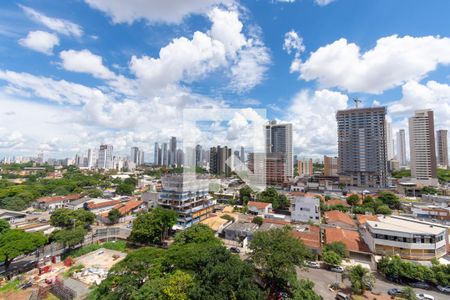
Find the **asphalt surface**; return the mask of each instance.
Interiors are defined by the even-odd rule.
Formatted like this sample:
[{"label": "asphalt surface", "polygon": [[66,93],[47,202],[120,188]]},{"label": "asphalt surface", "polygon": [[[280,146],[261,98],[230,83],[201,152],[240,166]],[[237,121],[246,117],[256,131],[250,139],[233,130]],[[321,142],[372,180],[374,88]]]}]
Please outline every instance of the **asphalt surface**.
[{"label": "asphalt surface", "polygon": [[[341,278],[341,274],[333,272],[323,269],[317,269],[307,268],[303,269],[297,268],[297,275],[299,279],[310,279],[315,285],[314,290],[326,300],[331,300],[335,299],[335,293],[329,290],[328,286],[332,283],[337,281],[340,282]],[[376,281],[373,290],[374,293],[382,293],[386,296],[388,290],[395,287],[401,289],[405,287],[401,285],[387,281],[380,276],[376,276]],[[417,293],[421,293],[428,294],[434,296],[435,300],[449,300],[450,296],[439,292],[436,290],[426,290],[415,288],[412,289]],[[349,286],[351,285],[346,279],[343,283]]]}]

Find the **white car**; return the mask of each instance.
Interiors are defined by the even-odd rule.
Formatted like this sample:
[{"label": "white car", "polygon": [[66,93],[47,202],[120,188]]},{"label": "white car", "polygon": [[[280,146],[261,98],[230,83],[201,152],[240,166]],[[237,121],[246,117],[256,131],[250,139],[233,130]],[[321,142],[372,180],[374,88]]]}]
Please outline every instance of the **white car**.
[{"label": "white car", "polygon": [[420,293],[417,293],[416,296],[418,300],[433,300],[435,299],[432,295]]},{"label": "white car", "polygon": [[344,268],[340,266],[334,266],[330,268],[330,271],[335,272],[341,273],[344,272]]},{"label": "white car", "polygon": [[315,261],[307,261],[306,263],[306,267],[307,266],[311,268],[315,268],[319,269],[320,267],[320,263]]},{"label": "white car", "polygon": [[440,291],[444,293],[450,293],[450,286],[444,286],[438,285],[437,287],[439,291]]}]

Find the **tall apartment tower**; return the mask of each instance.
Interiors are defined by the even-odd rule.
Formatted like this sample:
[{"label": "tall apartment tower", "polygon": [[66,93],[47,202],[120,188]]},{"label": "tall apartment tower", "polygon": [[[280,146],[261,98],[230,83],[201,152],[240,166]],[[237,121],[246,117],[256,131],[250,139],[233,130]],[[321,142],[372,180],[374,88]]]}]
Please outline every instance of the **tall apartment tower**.
[{"label": "tall apartment tower", "polygon": [[169,165],[174,166],[177,164],[177,142],[176,137],[171,137],[169,147]]},{"label": "tall apartment tower", "polygon": [[130,158],[131,161],[137,165],[141,164],[140,163],[140,151],[138,147],[131,147]]},{"label": "tall apartment tower", "polygon": [[443,168],[448,168],[448,144],[447,139],[448,131],[446,130],[438,130],[437,133],[437,145],[438,161],[438,165],[442,167]]},{"label": "tall apartment tower", "polygon": [[97,152],[93,151],[92,149],[88,149],[87,154],[87,162],[86,167],[90,169],[96,167],[97,163]]},{"label": "tall apartment tower", "polygon": [[385,187],[387,184],[387,159],[385,123],[386,119],[386,107],[373,107],[371,108],[357,108],[338,111],[336,115],[338,130],[338,172],[341,182],[355,186],[368,187]]},{"label": "tall apartment tower", "polygon": [[210,150],[210,173],[220,175],[228,176],[231,174],[232,168],[231,170],[231,165],[227,164],[227,160],[232,157],[232,149],[227,147],[228,146],[220,147],[222,146],[218,146],[216,147],[212,147]]},{"label": "tall apartment tower", "polygon": [[242,145],[240,149],[240,153],[239,157],[242,163],[245,163],[246,159],[245,161],[245,149]]},{"label": "tall apartment tower", "polygon": [[386,120],[385,124],[386,128],[386,141],[387,155],[387,159],[390,160],[394,159],[395,152],[394,147],[394,141],[392,135],[392,126],[390,122]]},{"label": "tall apartment tower", "polygon": [[339,176],[337,175],[338,169],[338,159],[339,158],[335,157],[324,156],[324,176]]},{"label": "tall apartment tower", "polygon": [[403,129],[401,129],[397,132],[396,136],[397,150],[397,158],[399,162],[400,166],[405,166],[407,165],[406,152],[406,145],[405,130]]},{"label": "tall apartment tower", "polygon": [[304,160],[300,160],[297,162],[298,168],[298,172],[300,176],[312,176],[313,174],[313,160],[311,159],[302,159]]},{"label": "tall apartment tower", "polygon": [[105,145],[100,145],[98,157],[97,166],[100,169],[108,170],[113,168],[113,146],[104,144]]},{"label": "tall apartment tower", "polygon": [[277,153],[282,155],[285,161],[284,167],[285,177],[289,179],[293,177],[294,168],[293,167],[293,154],[292,131],[292,124],[289,123],[285,124],[277,124],[276,121],[270,121],[266,126],[265,124],[266,154],[269,156]]},{"label": "tall apartment tower", "polygon": [[156,165],[160,166],[161,164],[161,150],[158,143],[156,142],[155,141],[154,148],[154,160],[153,158],[154,165]]},{"label": "tall apartment tower", "polygon": [[195,150],[195,166],[200,167],[203,165],[203,150],[201,145],[196,145]]},{"label": "tall apartment tower", "polygon": [[420,182],[426,185],[437,185],[437,172],[435,143],[434,128],[434,114],[432,110],[417,110],[414,116],[409,118],[410,151],[411,157],[411,176]]},{"label": "tall apartment tower", "polygon": [[169,157],[168,152],[169,152],[167,147],[167,143],[163,143],[162,145],[161,156],[161,161],[163,166],[169,166]]}]

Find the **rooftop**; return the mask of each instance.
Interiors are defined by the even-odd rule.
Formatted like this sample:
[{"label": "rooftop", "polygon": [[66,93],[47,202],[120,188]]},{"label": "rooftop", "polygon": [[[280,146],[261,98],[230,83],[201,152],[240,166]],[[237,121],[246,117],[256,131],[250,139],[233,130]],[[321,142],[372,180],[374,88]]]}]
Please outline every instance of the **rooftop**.
[{"label": "rooftop", "polygon": [[250,201],[248,202],[248,206],[252,206],[257,208],[258,209],[263,209],[271,205],[271,203],[262,202]]},{"label": "rooftop", "polygon": [[95,209],[100,208],[117,205],[118,204],[120,204],[120,201],[118,200],[109,200],[111,201],[107,201],[98,203],[89,202],[87,206],[88,206],[89,209]]},{"label": "rooftop", "polygon": [[325,235],[326,245],[335,242],[340,242],[344,243],[349,251],[354,252],[362,252],[366,253],[371,252],[361,237],[358,231],[352,230],[343,229],[339,227],[329,227],[325,229]]},{"label": "rooftop", "polygon": [[390,217],[382,217],[377,221],[366,221],[367,225],[373,228],[390,231],[405,232],[415,234],[439,234],[446,230],[439,226],[435,226],[431,223],[427,223],[417,222],[415,220],[411,219],[408,220]]},{"label": "rooftop", "polygon": [[121,215],[124,215],[130,212],[138,207],[144,203],[144,201],[138,201],[134,200],[132,201],[127,201],[129,202],[119,204],[114,207],[118,209]]},{"label": "rooftop", "polygon": [[257,230],[258,229],[258,225],[253,223],[247,223],[235,222],[226,227],[225,230],[231,230],[245,232],[252,232]]},{"label": "rooftop", "polygon": [[82,197],[80,194],[69,194],[71,195],[62,196],[44,197],[38,198],[36,201],[40,203],[51,203],[65,201],[71,201],[79,199]]},{"label": "rooftop", "polygon": [[375,215],[365,215],[360,214],[356,215],[356,216],[358,224],[362,225],[366,223],[368,221],[378,221],[378,217]]},{"label": "rooftop", "polygon": [[333,199],[326,201],[326,204],[329,205],[342,205],[346,207],[347,207],[351,206],[345,201],[338,199]]},{"label": "rooftop", "polygon": [[355,226],[355,224],[352,218],[347,214],[337,210],[332,210],[334,211],[328,211],[324,213],[324,216],[327,223],[332,222],[339,222],[344,223],[351,226]]},{"label": "rooftop", "polygon": [[308,230],[297,230],[295,227],[292,231],[292,235],[297,238],[303,241],[303,242],[307,247],[315,249],[319,249],[321,248],[320,237],[320,227],[318,226],[313,225],[309,225],[307,229]]}]

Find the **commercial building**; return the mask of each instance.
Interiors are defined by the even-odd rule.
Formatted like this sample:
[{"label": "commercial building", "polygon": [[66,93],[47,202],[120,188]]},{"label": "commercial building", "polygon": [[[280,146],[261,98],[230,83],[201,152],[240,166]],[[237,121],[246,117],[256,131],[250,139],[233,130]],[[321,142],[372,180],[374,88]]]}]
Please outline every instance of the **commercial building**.
[{"label": "commercial building", "polygon": [[113,169],[113,147],[112,145],[108,145],[104,144],[106,145],[100,145],[98,156],[98,161],[97,166],[99,169],[110,170],[108,169]]},{"label": "commercial building", "polygon": [[446,226],[402,217],[394,216],[390,217],[387,216],[378,218],[378,221],[367,220],[363,232],[364,239],[372,252],[379,255],[398,255],[405,259],[422,260],[430,260],[434,258],[438,259],[446,254],[448,242],[448,230]]},{"label": "commercial building", "polygon": [[446,130],[438,130],[437,133],[437,147],[438,161],[438,165],[442,167],[443,168],[448,168],[449,163],[448,162],[448,144],[447,139],[448,131]]},{"label": "commercial building", "polygon": [[415,112],[415,115],[409,119],[410,150],[411,158],[411,175],[413,179],[422,184],[427,185],[438,185],[435,143],[434,128],[434,114],[432,110],[420,110]]},{"label": "commercial building", "polygon": [[83,197],[79,194],[71,194],[69,195],[63,196],[43,197],[36,199],[34,203],[33,204],[34,207],[44,210],[53,210],[65,207],[71,202],[79,199]]},{"label": "commercial building", "polygon": [[397,158],[399,162],[401,167],[407,166],[406,149],[406,142],[405,131],[404,129],[400,129],[397,133],[396,135],[397,153]]},{"label": "commercial building", "polygon": [[229,160],[232,158],[232,149],[227,147],[228,146],[223,147],[219,146],[210,148],[210,173],[218,175],[227,176],[231,175],[232,165]]},{"label": "commercial building", "polygon": [[266,154],[277,153],[282,155],[285,161],[284,172],[284,177],[292,178],[294,169],[293,166],[293,155],[292,132],[292,124],[289,123],[285,124],[277,124],[276,121],[270,121],[265,127],[265,136]]},{"label": "commercial building", "polygon": [[386,107],[373,107],[371,108],[357,108],[338,111],[336,115],[338,130],[338,172],[341,182],[354,186],[367,187],[383,187],[387,186],[387,163],[386,142],[385,125]]},{"label": "commercial building", "polygon": [[143,165],[144,163],[144,152],[137,147],[132,147],[131,149],[130,158],[131,162],[132,162],[137,166]]},{"label": "commercial building", "polygon": [[178,214],[177,224],[176,228],[181,229],[187,228],[194,224],[199,222],[207,217],[213,210],[215,202],[208,194],[209,186],[209,180],[206,178],[198,178],[192,174],[187,175],[169,175],[162,177],[162,189],[158,201],[159,205],[165,208],[173,210]]},{"label": "commercial building", "polygon": [[154,165],[158,166],[161,165],[161,148],[160,148],[158,143],[156,142],[155,141],[154,148],[154,156],[153,161]]},{"label": "commercial building", "polygon": [[324,176],[332,177],[337,176],[338,176],[338,159],[339,158],[335,157],[324,156]]},{"label": "commercial building", "polygon": [[299,160],[297,163],[298,172],[299,176],[307,176],[309,177],[313,175],[313,163],[312,159],[305,159],[303,160]]},{"label": "commercial building", "polygon": [[313,197],[298,196],[294,196],[292,200],[291,199],[292,204],[291,209],[291,220],[295,222],[307,222],[311,221],[315,223],[320,223],[320,199]]},{"label": "commercial building", "polygon": [[169,154],[168,159],[169,157],[169,165],[172,166],[176,166],[177,164],[177,142],[176,137],[171,137],[170,142]]}]

